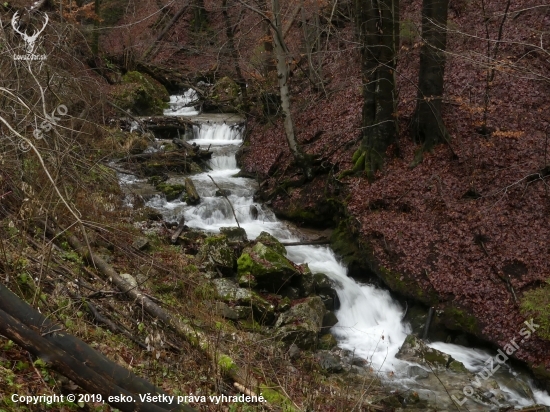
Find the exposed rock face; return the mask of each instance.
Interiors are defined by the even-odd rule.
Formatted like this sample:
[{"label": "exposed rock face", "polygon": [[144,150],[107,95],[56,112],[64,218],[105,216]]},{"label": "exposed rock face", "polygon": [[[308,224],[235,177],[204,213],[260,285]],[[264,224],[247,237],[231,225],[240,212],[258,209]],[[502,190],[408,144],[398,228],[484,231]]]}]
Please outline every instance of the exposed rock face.
[{"label": "exposed rock face", "polygon": [[204,243],[199,250],[198,257],[205,265],[207,270],[214,272],[220,271],[225,276],[231,276],[236,265],[236,257],[233,249],[228,242],[226,236],[222,235],[218,236],[212,236],[205,239]]},{"label": "exposed rock face", "polygon": [[227,303],[233,303],[237,305],[233,309],[236,311],[239,318],[243,317],[243,315],[247,313],[246,307],[251,308],[257,322],[265,324],[272,324],[275,317],[275,306],[249,289],[241,288],[233,281],[227,278],[220,278],[218,279],[214,279],[212,282],[220,298]]},{"label": "exposed rock face", "polygon": [[454,404],[450,397],[453,396],[461,402],[467,394],[469,399],[479,404],[484,405],[490,410],[498,405],[503,406],[507,405],[504,394],[496,381],[490,377],[492,368],[498,369],[498,362],[494,360],[494,365],[488,364],[487,368],[475,375],[467,370],[464,364],[454,359],[449,355],[427,346],[424,342],[413,335],[409,335],[400,349],[396,358],[416,363],[421,366],[411,365],[407,370],[408,375],[422,381],[422,385],[427,388],[441,388],[443,384],[444,389],[449,396],[436,399],[431,399],[433,395],[427,392],[419,391],[420,397],[430,401],[434,401],[443,409],[452,409]]},{"label": "exposed rock face", "polygon": [[284,256],[286,256],[287,251],[286,250],[285,246],[280,242],[273,236],[267,232],[263,231],[262,231],[258,237],[256,239],[257,242],[260,242],[267,246],[271,247],[273,249],[278,253]]},{"label": "exposed rock face", "polygon": [[243,228],[235,227],[221,227],[220,229],[220,233],[226,236],[227,239],[229,243],[232,243],[247,242],[248,240],[246,232]]},{"label": "exposed rock face", "polygon": [[164,86],[145,73],[141,73],[136,71],[132,71],[125,74],[122,79],[122,84],[116,86],[113,95],[114,99],[118,105],[124,109],[129,110],[134,114],[142,116],[153,115],[161,115],[169,100],[169,96]]},{"label": "exposed rock face", "polygon": [[280,315],[278,320],[275,325],[278,329],[275,334],[284,340],[293,342],[300,347],[306,349],[311,349],[317,345],[319,332],[321,331],[323,319],[326,309],[320,297],[316,296],[307,298],[303,302],[296,305],[286,312]]},{"label": "exposed rock face", "polygon": [[409,335],[404,342],[396,356],[399,359],[430,366],[435,371],[447,370],[455,361],[456,363],[453,367],[462,372],[467,372],[467,371],[463,364],[453,359],[452,356],[427,346],[424,342],[413,335]]},{"label": "exposed rock face", "polygon": [[237,261],[239,279],[245,277],[250,284],[267,290],[273,292],[277,292],[284,286],[290,284],[292,278],[297,277],[301,275],[294,265],[285,257],[274,249],[266,245],[261,242],[257,242],[252,248],[245,248],[242,254]]}]

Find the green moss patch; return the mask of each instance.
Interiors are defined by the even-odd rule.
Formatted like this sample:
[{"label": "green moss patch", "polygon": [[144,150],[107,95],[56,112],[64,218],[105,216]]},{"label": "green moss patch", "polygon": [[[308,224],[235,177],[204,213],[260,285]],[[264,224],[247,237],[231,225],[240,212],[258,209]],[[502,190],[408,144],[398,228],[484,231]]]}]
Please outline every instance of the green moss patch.
[{"label": "green moss patch", "polygon": [[550,278],[542,287],[525,292],[520,303],[520,309],[522,314],[528,318],[533,318],[535,324],[540,325],[536,332],[537,336],[550,341]]},{"label": "green moss patch", "polygon": [[133,70],[122,77],[122,84],[116,85],[113,93],[113,97],[117,104],[124,109],[128,110],[135,114],[142,116],[155,115],[162,115],[164,109],[168,107],[169,95],[165,87],[148,75]]}]

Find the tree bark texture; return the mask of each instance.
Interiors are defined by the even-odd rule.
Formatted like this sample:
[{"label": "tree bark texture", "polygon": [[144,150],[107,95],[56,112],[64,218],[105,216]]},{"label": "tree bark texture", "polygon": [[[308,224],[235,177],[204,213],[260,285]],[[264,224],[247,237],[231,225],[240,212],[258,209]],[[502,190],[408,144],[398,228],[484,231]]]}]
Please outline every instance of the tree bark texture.
[{"label": "tree bark texture", "polygon": [[204,0],[193,0],[193,31],[196,33],[203,31],[206,27],[208,20],[207,13],[204,4]]},{"label": "tree bark texture", "polygon": [[273,24],[272,29],[277,65],[277,75],[281,98],[281,106],[284,118],[284,127],[286,136],[290,150],[297,164],[301,165],[307,180],[310,176],[310,167],[305,156],[299,146],[295,135],[295,131],[290,108],[289,76],[290,72],[287,62],[288,50],[284,42],[282,33],[281,10],[279,0],[272,0]]},{"label": "tree bark texture", "polygon": [[364,170],[371,178],[383,165],[386,151],[391,144],[397,142],[398,128],[396,112],[396,91],[395,72],[397,61],[396,55],[399,43],[399,0],[385,0],[373,1],[355,0],[357,26],[361,47],[363,95],[364,101],[362,115],[362,136],[361,149],[355,159],[355,170]]},{"label": "tree bark texture", "polygon": [[244,101],[246,101],[247,90],[246,89],[246,81],[242,73],[239,63],[239,55],[237,49],[235,45],[234,36],[235,30],[231,22],[228,10],[227,0],[222,0],[222,13],[224,20],[227,39],[227,45],[230,54],[233,60],[235,70],[237,78],[236,80],[240,87],[242,96]]},{"label": "tree bark texture", "polygon": [[118,402],[110,404],[123,411],[148,411],[153,412],[178,411],[191,412],[195,410],[185,405],[170,404],[161,402],[155,403],[140,403],[137,394],[160,394],[165,393],[150,383],[108,359],[79,339],[64,332],[62,327],[54,323],[19,298],[0,283],[0,333],[13,341],[36,356],[42,359],[56,371],[72,380],[86,391],[103,395],[106,400],[111,396],[130,396],[134,397],[134,402]]},{"label": "tree bark texture", "polygon": [[415,141],[424,145],[424,150],[430,150],[434,145],[447,141],[449,137],[442,118],[441,110],[444,87],[444,79],[447,17],[449,0],[423,0],[422,17],[422,36],[423,42],[420,53],[420,64],[418,96],[414,117],[413,132]]}]

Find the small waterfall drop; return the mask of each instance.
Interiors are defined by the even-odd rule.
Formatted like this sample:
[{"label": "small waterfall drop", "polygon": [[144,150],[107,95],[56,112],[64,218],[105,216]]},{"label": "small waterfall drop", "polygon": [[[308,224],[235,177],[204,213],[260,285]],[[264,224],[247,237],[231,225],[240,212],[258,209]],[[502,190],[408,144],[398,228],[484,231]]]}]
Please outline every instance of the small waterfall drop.
[{"label": "small waterfall drop", "polygon": [[169,108],[164,110],[164,116],[192,116],[200,114],[193,106],[193,102],[198,101],[198,96],[195,90],[190,88],[182,95],[170,95]]}]

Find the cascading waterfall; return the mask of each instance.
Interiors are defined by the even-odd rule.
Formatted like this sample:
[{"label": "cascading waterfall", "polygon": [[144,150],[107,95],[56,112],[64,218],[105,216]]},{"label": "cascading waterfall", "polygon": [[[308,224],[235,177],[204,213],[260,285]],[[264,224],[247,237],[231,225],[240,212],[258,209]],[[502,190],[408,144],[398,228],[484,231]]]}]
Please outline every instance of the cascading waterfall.
[{"label": "cascading waterfall", "polygon": [[[413,379],[407,377],[405,372],[410,363],[394,358],[410,330],[410,326],[402,323],[403,309],[386,291],[367,284],[360,284],[347,276],[347,270],[338,260],[330,248],[321,246],[296,246],[288,248],[288,257],[297,264],[307,263],[313,272],[323,272],[335,281],[341,305],[336,314],[340,322],[330,331],[337,337],[340,347],[354,352],[355,356],[360,357],[370,362],[373,369],[383,372],[386,378],[391,371],[393,385],[417,390]],[[217,233],[220,227],[236,225],[230,206],[224,196],[216,196],[217,188],[212,182],[210,176],[224,190],[233,206],[240,224],[246,231],[249,238],[254,239],[262,231],[267,231],[282,241],[299,241],[298,237],[290,226],[278,220],[270,210],[253,201],[253,195],[257,188],[254,180],[233,176],[239,171],[235,159],[235,153],[242,141],[242,126],[233,122],[213,122],[201,120],[202,124],[193,127],[194,139],[190,143],[211,147],[214,153],[210,163],[212,171],[191,176],[201,197],[201,203],[195,207],[180,201],[167,202],[163,197],[155,196],[147,204],[161,211],[166,220],[177,222],[183,214],[187,226]],[[456,359],[463,362],[468,369],[474,373],[486,366],[482,363],[491,355],[484,351],[438,342],[433,347],[450,354]],[[511,389],[504,382],[501,386],[510,403],[518,406],[533,404],[532,400]],[[533,390],[537,402],[550,406],[550,397],[546,393],[536,389],[526,377],[521,377]],[[181,177],[171,177],[171,183],[181,182]],[[487,409],[476,409],[476,405],[467,404],[470,411]],[[512,371],[510,376],[521,379]],[[192,99],[193,95],[188,95],[186,99]],[[443,393],[438,396],[448,396]]]},{"label": "cascading waterfall", "polygon": [[193,107],[192,103],[198,100],[198,96],[195,90],[190,88],[182,95],[171,95],[170,98],[169,105],[170,107],[164,111],[164,116],[190,116],[197,115],[200,113]]}]

